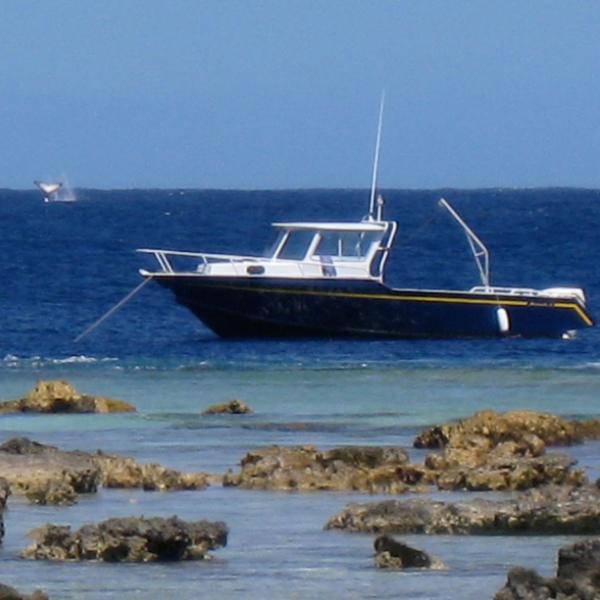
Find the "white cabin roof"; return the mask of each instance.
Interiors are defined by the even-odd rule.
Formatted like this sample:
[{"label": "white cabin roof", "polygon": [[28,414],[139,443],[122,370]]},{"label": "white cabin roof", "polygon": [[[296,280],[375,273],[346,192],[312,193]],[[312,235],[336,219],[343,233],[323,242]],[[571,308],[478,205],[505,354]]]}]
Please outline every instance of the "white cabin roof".
[{"label": "white cabin roof", "polygon": [[384,222],[376,222],[366,221],[357,223],[315,222],[277,222],[272,224],[274,227],[292,230],[323,231],[354,232],[384,232],[388,224]]}]

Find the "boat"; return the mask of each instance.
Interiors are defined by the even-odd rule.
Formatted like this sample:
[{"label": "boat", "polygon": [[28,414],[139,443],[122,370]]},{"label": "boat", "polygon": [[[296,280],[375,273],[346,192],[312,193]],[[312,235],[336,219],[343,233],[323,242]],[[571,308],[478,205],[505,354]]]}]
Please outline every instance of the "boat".
[{"label": "boat", "polygon": [[186,307],[217,335],[229,338],[304,337],[327,338],[343,337],[408,339],[415,338],[434,338],[573,337],[577,330],[594,326],[594,321],[587,308],[584,289],[560,287],[541,289],[495,286],[490,281],[489,252],[483,243],[445,198],[440,203],[464,230],[482,281],[468,290],[409,289],[390,287],[385,282],[385,267],[398,230],[397,222],[383,219],[384,200],[376,191],[383,102],[381,106],[368,214],[357,222],[273,222],[278,235],[271,251],[261,256],[250,256],[144,248],[137,251],[154,256],[158,267],[154,270],[140,269],[145,284],[152,280],[172,291],[177,302]]}]

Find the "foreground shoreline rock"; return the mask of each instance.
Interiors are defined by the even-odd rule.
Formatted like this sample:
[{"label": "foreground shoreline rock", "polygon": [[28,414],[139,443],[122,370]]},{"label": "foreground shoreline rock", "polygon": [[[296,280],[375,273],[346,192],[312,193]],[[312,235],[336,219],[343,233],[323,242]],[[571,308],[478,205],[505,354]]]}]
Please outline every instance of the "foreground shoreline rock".
[{"label": "foreground shoreline rock", "polygon": [[26,396],[20,399],[0,402],[0,414],[23,413],[97,413],[136,412],[136,407],[124,401],[100,396],[94,396],[80,393],[70,384],[66,381],[60,380],[40,380]]},{"label": "foreground shoreline rock", "polygon": [[569,600],[594,600],[600,597],[600,540],[593,539],[575,543],[574,545],[562,547],[558,553],[558,563],[556,577],[552,578],[544,578],[535,571],[520,567],[512,568],[508,574],[505,586],[495,595],[493,600],[542,600],[554,598]]},{"label": "foreground shoreline rock", "polygon": [[205,489],[209,484],[208,475],[201,473],[184,473],[155,464],[139,464],[132,458],[98,452],[94,454],[80,451],[65,451],[24,438],[13,438],[0,445],[0,475],[9,483],[12,493],[24,495],[33,503],[42,504],[59,504],[68,505],[76,502],[78,494],[95,493],[100,485],[115,488],[140,488],[146,490],[154,490]]},{"label": "foreground shoreline rock", "polygon": [[546,486],[521,493],[517,496],[506,500],[491,500],[479,498],[461,502],[445,502],[422,498],[401,501],[397,500],[356,504],[350,504],[326,523],[325,529],[337,529],[353,532],[364,532],[380,534],[487,534],[590,535],[600,534],[600,490],[595,486],[588,485],[579,487],[557,486]]},{"label": "foreground shoreline rock", "polygon": [[147,562],[193,560],[206,560],[212,558],[208,551],[223,547],[227,545],[228,527],[222,522],[197,521],[189,523],[174,516],[170,518],[142,518],[130,517],[109,519],[98,524],[86,524],[73,533],[70,527],[50,524],[32,531],[28,534],[34,539],[35,543],[23,551],[22,556],[27,559],[60,561],[69,560],[95,560],[105,562]]},{"label": "foreground shoreline rock", "polygon": [[14,587],[3,584],[0,583],[0,600],[48,600],[48,596],[40,590],[36,590],[30,594],[24,594],[20,592]]}]

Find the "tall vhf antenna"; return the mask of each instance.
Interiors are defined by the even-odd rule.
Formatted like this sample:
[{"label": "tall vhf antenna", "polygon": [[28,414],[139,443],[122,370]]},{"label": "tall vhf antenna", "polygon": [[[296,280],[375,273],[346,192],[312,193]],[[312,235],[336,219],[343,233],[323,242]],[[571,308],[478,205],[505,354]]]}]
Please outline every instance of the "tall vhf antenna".
[{"label": "tall vhf antenna", "polygon": [[379,115],[375,153],[373,168],[371,189],[369,207],[369,218],[371,219],[375,218],[375,202],[379,157],[381,138],[383,113],[385,100],[385,90],[383,90],[381,95]]}]

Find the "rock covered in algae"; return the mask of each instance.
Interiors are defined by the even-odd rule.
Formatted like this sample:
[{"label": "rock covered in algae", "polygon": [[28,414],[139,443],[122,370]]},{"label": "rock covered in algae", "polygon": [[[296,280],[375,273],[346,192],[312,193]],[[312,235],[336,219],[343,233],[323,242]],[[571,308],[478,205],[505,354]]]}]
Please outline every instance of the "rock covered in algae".
[{"label": "rock covered in algae", "polygon": [[24,558],[40,560],[95,560],[107,562],[146,562],[192,560],[202,560],[210,558],[208,551],[226,546],[229,528],[222,522],[197,521],[189,523],[174,516],[170,518],[150,518],[138,517],[112,518],[97,524],[88,524],[73,532],[70,527],[50,524],[34,530],[29,534],[36,542],[22,552]]},{"label": "rock covered in algae", "polygon": [[71,504],[79,494],[96,492],[100,478],[100,471],[89,454],[77,451],[65,452],[53,446],[46,445],[24,438],[12,438],[0,446],[0,476],[8,480],[12,493],[25,495],[33,502],[44,504],[54,503],[59,504]]},{"label": "rock covered in algae", "polygon": [[[566,454],[546,454],[546,445],[569,444],[582,441],[582,425],[551,414],[528,411],[515,411],[507,413],[497,413],[493,411],[482,411],[466,419],[430,428],[420,434],[414,441],[414,447],[440,449],[426,457],[425,465],[431,472],[439,489],[480,491],[493,490],[523,490],[549,483],[574,485],[583,483],[586,479],[584,472],[573,468],[576,462]],[[593,429],[592,422],[585,422],[590,436]]]},{"label": "rock covered in algae", "polygon": [[500,413],[490,410],[477,413],[470,417],[446,424],[433,426],[417,436],[413,446],[420,448],[468,448],[472,439],[485,439],[491,447],[504,442],[513,442],[520,444],[541,446],[568,445],[581,442],[585,439],[597,439],[600,434],[600,420],[595,419],[583,421],[569,420],[553,414],[533,411],[515,411]]},{"label": "rock covered in algae", "polygon": [[184,473],[155,463],[141,464],[129,457],[107,454],[99,451],[92,457],[100,470],[100,479],[103,486],[109,488],[141,488],[148,491],[191,490],[198,490],[206,488],[209,484],[209,476],[205,473]]},{"label": "rock covered in algae", "polygon": [[127,402],[100,396],[94,396],[80,393],[70,384],[66,381],[58,380],[41,381],[37,382],[34,388],[24,397],[20,399],[0,403],[0,413],[71,413],[98,413],[135,412],[136,408]]},{"label": "rock covered in algae", "polygon": [[326,523],[326,529],[340,529],[353,532],[404,534],[499,534],[576,535],[600,534],[600,491],[595,485],[580,486],[547,486],[525,491],[510,499],[494,500],[479,498],[457,502],[445,502],[422,498],[403,501],[389,500],[378,502],[350,504]]},{"label": "rock covered in algae", "polygon": [[354,446],[336,448],[326,451],[321,451],[312,446],[284,447],[278,445],[251,451],[241,460],[241,471],[237,474],[226,474],[223,482],[225,486],[237,486],[253,489],[316,491],[314,490],[353,490],[374,493],[401,493],[411,488],[405,481],[415,479],[414,469],[408,462],[408,455],[403,449],[394,447]]},{"label": "rock covered in algae", "polygon": [[94,493],[101,484],[106,487],[139,488],[147,490],[159,490],[204,489],[208,484],[208,476],[203,473],[184,473],[155,464],[140,464],[132,458],[99,452],[65,451],[24,438],[12,438],[0,446],[0,476],[6,479],[14,493],[24,495],[32,502],[39,504],[72,504],[77,501],[78,494]]}]

